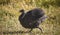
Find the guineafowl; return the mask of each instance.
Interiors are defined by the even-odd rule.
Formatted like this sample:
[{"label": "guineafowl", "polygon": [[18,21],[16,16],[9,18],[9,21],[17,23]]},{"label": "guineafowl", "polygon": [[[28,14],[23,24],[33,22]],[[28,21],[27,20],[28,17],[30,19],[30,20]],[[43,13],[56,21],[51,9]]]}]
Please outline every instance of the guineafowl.
[{"label": "guineafowl", "polygon": [[19,17],[19,20],[22,26],[25,28],[32,29],[28,32],[31,32],[33,29],[38,28],[41,30],[42,33],[42,30],[39,26],[39,24],[43,22],[45,19],[46,18],[45,13],[42,9],[38,8],[33,8],[35,9],[29,10],[26,14],[24,9],[20,10],[21,14],[22,13]]}]

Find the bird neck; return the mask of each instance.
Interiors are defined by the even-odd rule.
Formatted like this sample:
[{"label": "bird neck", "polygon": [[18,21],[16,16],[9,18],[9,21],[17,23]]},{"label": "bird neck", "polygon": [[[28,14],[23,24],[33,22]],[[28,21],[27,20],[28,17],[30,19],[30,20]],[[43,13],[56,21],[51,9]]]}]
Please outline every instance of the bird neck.
[{"label": "bird neck", "polygon": [[25,12],[22,12],[22,18],[24,18],[25,14]]}]

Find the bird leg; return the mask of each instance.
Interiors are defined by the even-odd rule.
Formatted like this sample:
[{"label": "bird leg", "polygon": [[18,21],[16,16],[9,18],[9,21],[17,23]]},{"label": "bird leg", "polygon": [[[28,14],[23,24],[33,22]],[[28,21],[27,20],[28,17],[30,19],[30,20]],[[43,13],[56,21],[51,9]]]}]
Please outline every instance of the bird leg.
[{"label": "bird leg", "polygon": [[42,29],[40,27],[36,27],[40,29],[42,33],[43,33]]},{"label": "bird leg", "polygon": [[28,32],[30,32],[34,29],[32,29]]}]

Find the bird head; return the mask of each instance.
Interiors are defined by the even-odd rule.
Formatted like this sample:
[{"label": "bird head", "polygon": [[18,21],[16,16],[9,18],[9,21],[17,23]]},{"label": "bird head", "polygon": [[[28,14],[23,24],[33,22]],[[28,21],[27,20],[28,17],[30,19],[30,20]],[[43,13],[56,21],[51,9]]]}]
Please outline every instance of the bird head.
[{"label": "bird head", "polygon": [[18,12],[20,12],[24,13],[24,9],[22,9]]}]

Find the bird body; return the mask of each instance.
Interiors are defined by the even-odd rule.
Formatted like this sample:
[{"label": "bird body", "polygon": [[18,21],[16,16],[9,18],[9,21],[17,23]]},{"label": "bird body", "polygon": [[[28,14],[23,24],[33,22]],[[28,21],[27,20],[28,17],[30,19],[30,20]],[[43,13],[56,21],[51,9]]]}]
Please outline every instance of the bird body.
[{"label": "bird body", "polygon": [[[26,13],[22,12],[22,13],[19,17],[19,22],[20,20],[21,24],[24,28],[28,28],[32,30],[32,29],[36,28],[40,28],[39,27],[38,27],[40,23],[38,22],[41,22],[41,17],[43,17],[45,14],[43,10],[39,8],[34,8],[36,9],[33,9],[29,11]],[[42,19],[43,19],[44,18],[42,18]],[[40,30],[41,30],[42,29],[40,29]]]}]

